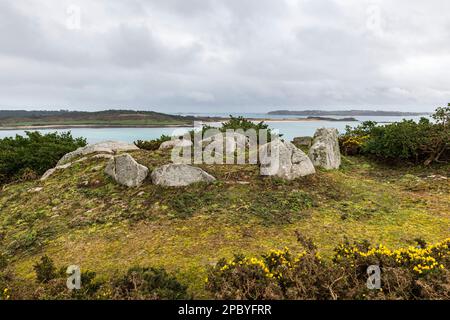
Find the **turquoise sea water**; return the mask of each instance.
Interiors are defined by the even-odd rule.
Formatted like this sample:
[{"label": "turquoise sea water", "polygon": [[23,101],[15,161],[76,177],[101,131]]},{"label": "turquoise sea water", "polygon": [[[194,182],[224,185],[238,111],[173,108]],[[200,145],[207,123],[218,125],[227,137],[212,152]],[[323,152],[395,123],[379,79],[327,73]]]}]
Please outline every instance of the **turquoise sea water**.
[{"label": "turquoise sea water", "polygon": [[[61,132],[71,131],[72,135],[76,137],[85,137],[89,143],[93,143],[105,140],[116,140],[128,142],[132,142],[138,140],[154,139],[159,137],[163,134],[170,135],[174,134],[178,135],[184,130],[191,130],[190,126],[185,128],[83,128],[61,129],[40,129],[39,131],[43,133],[54,132],[56,131]],[[322,127],[336,128],[342,133],[347,125],[356,126],[360,122],[339,122],[317,121],[298,122],[292,121],[267,121],[271,128],[277,130],[287,139],[292,139],[298,136],[309,136],[313,135],[316,129]],[[401,121],[403,118],[417,120],[421,117],[362,117],[355,117],[360,121],[372,120],[380,123],[385,122]],[[16,134],[20,135],[24,135],[24,130],[0,130],[0,138],[15,136]],[[267,118],[268,114],[260,114],[254,113],[252,114],[232,114],[235,115],[242,115],[246,117],[257,118]],[[297,116],[269,116],[272,118],[300,118]],[[203,116],[224,116],[224,114],[200,114]],[[194,112],[192,115],[196,115]]]}]

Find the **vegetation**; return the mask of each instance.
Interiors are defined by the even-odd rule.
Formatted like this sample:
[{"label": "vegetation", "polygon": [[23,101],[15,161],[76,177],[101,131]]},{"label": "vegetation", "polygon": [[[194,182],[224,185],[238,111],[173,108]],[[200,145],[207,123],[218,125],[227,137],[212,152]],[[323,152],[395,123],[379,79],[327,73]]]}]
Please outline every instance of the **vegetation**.
[{"label": "vegetation", "polygon": [[[21,180],[3,186],[0,192],[0,299],[159,299],[222,298],[247,299],[259,298],[320,299],[448,299],[449,274],[450,164],[435,161],[428,166],[404,164],[394,167],[367,157],[345,155],[340,170],[318,170],[316,174],[291,181],[259,176],[258,165],[198,165],[218,179],[214,183],[178,188],[159,187],[147,181],[137,189],[120,186],[103,173],[107,159],[92,158],[56,172],[47,180]],[[171,150],[142,150],[128,152],[140,163],[152,169],[170,162]],[[372,264],[379,264],[382,270],[382,291],[369,291],[365,285],[367,277],[366,268]],[[67,270],[59,266],[79,265],[82,271],[82,289],[70,291],[66,288]],[[371,136],[373,128],[360,126],[353,137]],[[243,122],[237,119],[232,126]],[[363,140],[360,149],[366,148]]]},{"label": "vegetation", "polygon": [[404,120],[400,122],[379,126],[374,122],[368,121],[355,128],[347,127],[346,133],[340,138],[340,142],[343,152],[349,155],[361,154],[371,156],[378,159],[390,162],[399,162],[410,161],[416,163],[424,163],[426,166],[432,163],[450,159],[450,103],[448,107],[442,108],[438,108],[432,116],[435,122],[431,122],[428,118],[423,118],[417,123],[412,120]]},{"label": "vegetation", "polygon": [[[243,130],[245,131],[251,129],[255,130],[258,138],[259,138],[259,131],[264,129],[267,133],[269,142],[272,134],[272,130],[270,129],[268,124],[263,121],[256,123],[245,118],[241,116],[235,117],[231,115],[228,121],[222,123],[221,127],[217,128],[222,132],[226,132],[228,130]],[[203,126],[203,133],[207,130],[213,128],[209,126]]]},{"label": "vegetation", "polygon": [[138,140],[133,143],[138,147],[138,148],[151,151],[158,150],[158,149],[163,142],[172,140],[171,139],[171,137],[166,135],[162,135],[160,138],[156,139],[143,141],[144,140]]},{"label": "vegetation", "polygon": [[15,138],[8,138],[0,139],[0,184],[10,182],[17,179],[26,180],[33,179],[41,175],[47,170],[55,166],[57,162],[63,155],[87,144],[84,138],[73,138],[70,132],[58,134],[58,133],[43,134],[37,132],[27,132],[25,137],[17,135]]},{"label": "vegetation", "polygon": [[[259,133],[259,130],[267,130],[268,140],[270,141],[270,136],[272,133],[270,129],[268,124],[263,121],[256,123],[247,119],[243,118],[242,116],[236,117],[230,115],[230,119],[217,128],[209,125],[203,125],[202,129],[202,138],[206,131],[210,129],[216,129],[222,132],[226,132],[226,130],[238,130],[240,129],[245,131],[251,129],[255,130],[258,137]],[[134,144],[141,149],[152,151],[157,150],[162,142],[168,141],[172,139],[172,137],[163,134],[160,138],[151,140],[144,141],[140,140],[135,141]],[[193,143],[194,141],[195,130],[190,130],[187,135],[189,136]]]},{"label": "vegetation", "polygon": [[174,300],[181,299],[188,299],[190,298],[187,292],[187,286],[180,284],[176,278],[170,275],[162,268],[150,268],[134,267],[129,269],[127,273],[113,282],[113,288],[116,298],[135,299],[157,300],[164,299]]},{"label": "vegetation", "polygon": [[13,110],[0,110],[0,127],[35,126],[50,126],[54,125],[63,126],[79,125],[132,126],[180,125],[190,125],[197,118],[189,116],[170,115],[151,111],[117,110],[109,110],[94,112],[61,110],[59,111],[35,111]]},{"label": "vegetation", "polygon": [[66,285],[68,275],[66,273],[67,267],[58,269],[56,268],[52,259],[47,256],[42,256],[39,262],[36,263],[34,267],[36,281],[26,283],[18,279],[11,273],[0,271],[0,300],[19,299],[89,299],[93,300],[106,299],[137,299],[144,300],[169,299],[173,300],[180,299],[191,299],[187,292],[187,286],[180,284],[174,276],[169,274],[162,268],[152,268],[132,267],[124,274],[118,272],[108,279],[99,278],[95,272],[89,271],[83,271],[81,274],[81,289],[69,290]]},{"label": "vegetation", "polygon": [[[336,249],[332,261],[327,261],[321,258],[315,246],[309,241],[304,251],[294,254],[287,248],[280,250],[272,250],[258,258],[249,258],[243,255],[236,255],[229,261],[222,259],[209,271],[206,287],[218,299],[357,299],[450,299],[448,287],[450,283],[450,238],[442,242],[432,246],[402,248],[397,250],[391,250],[382,245],[373,248],[366,242],[341,244]],[[368,267],[374,265],[380,266],[382,286],[376,290],[367,288]],[[300,235],[302,241],[306,240]]]},{"label": "vegetation", "polygon": [[[162,188],[147,182],[136,190],[117,185],[102,172],[107,160],[93,159],[78,163],[65,170],[59,170],[46,181],[32,180],[5,185],[0,193],[0,253],[8,262],[3,274],[11,299],[38,294],[40,298],[74,298],[66,293],[65,280],[68,276],[56,267],[57,278],[44,283],[38,282],[31,293],[21,287],[36,277],[35,266],[44,254],[55,260],[55,266],[79,265],[82,270],[94,270],[97,276],[92,280],[93,286],[104,280],[108,285],[94,294],[89,293],[89,299],[120,297],[126,299],[139,296],[148,297],[154,293],[115,293],[110,283],[126,275],[130,266],[149,266],[163,268],[183,286],[187,286],[187,294],[196,298],[213,298],[216,293],[205,289],[205,279],[208,275],[208,265],[215,264],[224,256],[229,261],[237,251],[249,257],[287,246],[294,252],[304,251],[293,233],[297,230],[314,241],[324,261],[332,261],[336,244],[346,238],[353,242],[366,239],[375,244],[382,243],[394,250],[414,244],[418,237],[429,243],[436,243],[448,238],[450,221],[450,187],[448,183],[449,165],[435,164],[429,167],[415,166],[391,167],[359,157],[343,157],[342,169],[335,171],[318,171],[316,175],[290,181],[260,176],[257,165],[200,165],[218,180],[210,185],[199,184],[184,188]],[[137,161],[151,170],[170,161],[170,150],[138,150],[130,152]],[[42,187],[39,192],[29,191]]]},{"label": "vegetation", "polygon": [[[450,269],[450,238],[431,246],[421,239],[416,239],[416,246],[392,250],[382,245],[372,246],[366,240],[352,243],[347,241],[335,247],[332,259],[323,259],[313,241],[296,231],[297,240],[303,249],[295,253],[286,247],[280,250],[272,249],[258,257],[249,257],[243,254],[236,254],[229,260],[222,258],[213,266],[207,266],[207,275],[204,282],[204,289],[216,299],[244,299],[248,300],[263,299],[317,299],[321,300],[352,299],[449,299]],[[37,282],[24,284],[10,274],[0,271],[0,290],[2,299],[131,299],[135,300],[162,299],[191,299],[187,285],[180,283],[178,279],[163,268],[143,267],[131,267],[123,274],[117,272],[108,279],[98,278],[96,272],[86,271],[81,274],[81,290],[69,290],[65,285],[67,278],[62,267],[58,273],[50,257],[42,256],[40,262],[35,265],[35,275]],[[380,288],[368,288],[368,268],[375,265],[380,267]]]}]

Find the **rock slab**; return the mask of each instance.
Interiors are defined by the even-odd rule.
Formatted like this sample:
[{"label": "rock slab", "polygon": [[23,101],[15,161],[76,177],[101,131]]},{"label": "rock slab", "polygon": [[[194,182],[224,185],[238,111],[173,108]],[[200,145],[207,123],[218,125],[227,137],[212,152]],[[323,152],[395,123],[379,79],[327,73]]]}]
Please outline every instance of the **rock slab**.
[{"label": "rock slab", "polygon": [[72,152],[66,154],[58,161],[57,166],[63,165],[68,162],[72,159],[79,156],[84,155],[95,153],[100,153],[113,154],[121,151],[125,151],[139,150],[139,148],[133,144],[117,141],[105,141],[97,143],[88,145],[84,147],[81,147]]},{"label": "rock slab", "polygon": [[159,150],[163,150],[170,149],[175,147],[179,147],[183,148],[184,147],[188,147],[192,146],[192,142],[190,140],[184,139],[174,139],[176,140],[171,140],[161,143]]},{"label": "rock slab", "polygon": [[260,150],[260,174],[266,176],[276,176],[288,180],[292,180],[301,177],[313,174],[316,172],[314,167],[311,161],[305,153],[289,142],[285,142],[279,139],[275,140],[262,146]]},{"label": "rock slab", "polygon": [[338,139],[338,130],[333,128],[321,128],[317,129],[313,138],[313,143],[309,151],[308,155],[312,162],[314,166],[319,167],[330,170],[331,169],[338,169],[341,164],[341,157]]},{"label": "rock slab", "polygon": [[202,182],[211,182],[216,180],[214,177],[203,170],[199,168],[184,164],[168,164],[157,168],[153,171],[151,175],[152,183],[156,185],[175,187],[187,186],[193,183]]},{"label": "rock slab", "polygon": [[136,162],[132,156],[128,154],[123,154],[116,156],[112,159],[110,159],[105,169],[105,173],[113,178],[118,184],[124,185],[128,187],[136,187],[141,185],[147,176],[149,171],[148,168]]}]

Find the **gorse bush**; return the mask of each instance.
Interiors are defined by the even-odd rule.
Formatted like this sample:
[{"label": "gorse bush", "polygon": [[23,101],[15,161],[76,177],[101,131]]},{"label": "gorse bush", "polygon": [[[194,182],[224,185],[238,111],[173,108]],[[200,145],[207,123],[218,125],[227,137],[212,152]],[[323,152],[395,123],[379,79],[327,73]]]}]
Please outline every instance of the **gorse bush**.
[{"label": "gorse bush", "polygon": [[112,285],[113,287],[115,297],[121,299],[136,299],[157,300],[166,299],[170,300],[183,299],[188,299],[190,298],[187,292],[187,286],[183,285],[174,277],[170,275],[162,268],[152,268],[134,267],[129,269],[125,275],[114,280]]},{"label": "gorse bush", "polygon": [[[337,247],[332,261],[326,261],[319,256],[314,246],[306,245],[305,251],[294,254],[287,248],[280,250],[272,250],[258,258],[239,255],[228,261],[223,259],[210,269],[205,287],[218,299],[448,299],[450,295],[448,288],[450,284],[450,238],[435,245],[423,247],[413,247],[396,250],[391,250],[383,246],[372,247],[366,242],[353,244],[345,243]],[[377,264],[381,270],[381,289],[371,290],[367,288],[367,267]]]},{"label": "gorse bush", "polygon": [[43,134],[37,132],[26,132],[26,136],[17,135],[13,138],[11,137],[0,139],[0,183],[6,183],[18,179],[34,179],[42,174],[47,170],[55,166],[59,159],[67,153],[86,145],[86,140],[83,138],[73,138],[70,132],[64,133],[55,133]]},{"label": "gorse bush", "polygon": [[[69,276],[67,273],[67,267],[57,268],[51,258],[47,256],[42,256],[39,261],[35,263],[34,267],[36,280],[34,283],[20,281],[11,273],[4,270],[0,270],[0,298],[6,299],[6,295],[9,299],[42,299],[71,300],[75,299],[82,300],[116,299],[118,300],[141,299],[191,299],[191,297],[187,292],[187,286],[183,285],[172,275],[166,272],[164,268],[140,267],[133,267],[124,273],[117,273],[110,278],[99,278],[95,272],[83,269],[80,275],[81,279],[81,285],[80,289],[69,290],[67,287],[67,280]],[[3,298],[1,294],[6,289]]]},{"label": "gorse bush", "polygon": [[[382,245],[372,246],[366,241],[351,243],[347,241],[336,247],[332,259],[324,259],[319,255],[316,245],[309,239],[297,232],[297,237],[303,251],[294,252],[287,248],[279,250],[271,250],[257,257],[248,257],[238,253],[231,260],[222,259],[214,266],[209,266],[205,288],[215,299],[419,299],[450,299],[450,238],[433,245],[427,245],[422,239],[417,239],[417,246],[392,250]],[[162,268],[142,267],[132,267],[125,273],[117,273],[111,278],[98,278],[95,272],[85,270],[81,274],[81,290],[69,290],[66,286],[67,279],[66,268],[57,269],[49,257],[45,256],[35,264],[36,282],[21,281],[5,270],[0,270],[0,298],[5,299],[156,299],[191,299],[186,286]],[[381,287],[377,289],[368,289],[368,266],[379,266],[381,273]]]},{"label": "gorse bush", "polygon": [[404,120],[400,122],[379,126],[374,122],[370,121],[366,122],[355,128],[347,126],[346,133],[340,137],[340,142],[341,150],[347,155],[362,154],[372,156],[385,161],[408,161],[416,163],[423,163],[427,165],[433,162],[438,162],[443,159],[448,161],[450,157],[450,103],[448,107],[442,108],[438,108],[432,116],[434,123],[426,118],[422,118],[417,122],[410,120]]}]

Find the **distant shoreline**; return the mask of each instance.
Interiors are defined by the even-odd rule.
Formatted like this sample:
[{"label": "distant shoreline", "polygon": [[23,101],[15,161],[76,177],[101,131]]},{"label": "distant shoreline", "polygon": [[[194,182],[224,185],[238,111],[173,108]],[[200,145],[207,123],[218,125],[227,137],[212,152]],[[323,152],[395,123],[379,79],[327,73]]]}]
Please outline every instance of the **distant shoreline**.
[{"label": "distant shoreline", "polygon": [[299,111],[291,110],[277,110],[266,113],[269,115],[284,115],[307,116],[362,116],[417,116],[424,116],[432,113],[426,112],[405,112],[397,111],[367,110],[336,110],[332,111],[322,110],[303,110]]},{"label": "distant shoreline", "polygon": [[[1,127],[0,125],[0,130],[8,131],[17,130],[49,129],[67,129],[86,128],[90,129],[113,128],[169,128],[192,127],[194,124],[178,124],[164,125],[160,124],[150,125],[116,125],[100,124],[96,125],[88,124],[85,125],[81,124],[63,124],[59,125],[55,124],[51,124],[47,125],[37,125],[15,126],[9,126]],[[297,122],[343,122],[360,122],[356,119],[337,119],[314,117],[312,118],[250,118],[247,120],[258,122],[262,121],[270,123]],[[214,123],[224,121],[226,121],[230,118],[224,118],[211,121],[201,121],[205,124],[210,123]]]}]

